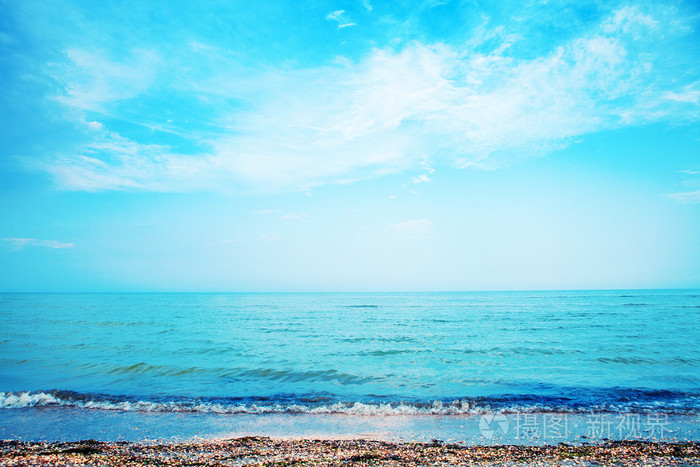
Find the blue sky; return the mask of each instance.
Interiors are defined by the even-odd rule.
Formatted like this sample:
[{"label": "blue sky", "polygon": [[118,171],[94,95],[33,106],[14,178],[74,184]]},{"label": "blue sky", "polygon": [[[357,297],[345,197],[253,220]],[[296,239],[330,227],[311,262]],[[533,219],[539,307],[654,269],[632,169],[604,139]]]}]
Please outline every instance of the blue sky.
[{"label": "blue sky", "polygon": [[631,288],[700,288],[700,8],[692,1],[660,2],[472,2],[448,1],[382,2],[375,0],[288,2],[111,2],[64,1],[26,2],[0,1],[0,213],[0,291],[358,291]]}]

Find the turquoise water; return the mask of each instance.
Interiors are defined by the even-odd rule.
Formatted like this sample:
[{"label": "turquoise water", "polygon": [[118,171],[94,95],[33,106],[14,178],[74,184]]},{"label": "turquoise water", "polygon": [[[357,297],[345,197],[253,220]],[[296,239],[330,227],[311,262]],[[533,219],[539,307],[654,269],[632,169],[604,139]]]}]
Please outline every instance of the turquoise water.
[{"label": "turquoise water", "polygon": [[310,294],[0,294],[0,407],[7,409],[48,406],[164,412],[396,414],[465,414],[489,411],[585,411],[697,413],[700,406],[700,349],[697,338],[700,321],[700,291],[617,291],[557,292]]}]

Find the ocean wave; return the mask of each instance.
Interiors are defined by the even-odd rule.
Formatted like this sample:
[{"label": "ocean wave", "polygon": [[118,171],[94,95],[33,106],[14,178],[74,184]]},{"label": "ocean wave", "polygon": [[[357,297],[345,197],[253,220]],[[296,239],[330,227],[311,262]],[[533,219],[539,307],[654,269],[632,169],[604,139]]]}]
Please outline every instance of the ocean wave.
[{"label": "ocean wave", "polygon": [[40,392],[22,391],[0,393],[0,408],[10,409],[15,408],[63,406],[91,409],[157,412],[194,412],[232,414],[246,413],[251,414],[268,414],[272,413],[378,415],[463,414],[480,412],[472,410],[468,402],[455,401],[447,406],[439,401],[428,404],[346,401],[298,401],[286,400],[277,402],[267,399],[254,400],[216,399],[143,400],[122,396],[110,396],[95,394],[85,394],[67,391],[52,391]]},{"label": "ocean wave", "polygon": [[326,395],[312,395],[300,396],[288,395],[252,398],[181,398],[177,397],[143,398],[132,396],[95,394],[56,390],[36,391],[0,392],[0,409],[13,409],[33,407],[70,407],[99,410],[151,412],[185,412],[231,414],[327,414],[381,416],[402,415],[474,415],[494,412],[501,413],[546,413],[550,412],[573,413],[607,412],[620,413],[663,413],[685,415],[696,415],[700,413],[700,394],[665,391],[637,390],[631,389],[609,394],[607,401],[601,398],[602,394],[582,395],[578,398],[531,395],[508,395],[425,401],[394,399],[370,396],[355,400]]}]

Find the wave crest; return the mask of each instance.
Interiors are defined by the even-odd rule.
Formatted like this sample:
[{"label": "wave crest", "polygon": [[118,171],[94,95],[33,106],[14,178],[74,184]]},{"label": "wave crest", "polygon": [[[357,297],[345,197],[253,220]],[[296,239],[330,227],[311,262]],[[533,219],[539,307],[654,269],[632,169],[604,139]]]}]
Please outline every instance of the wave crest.
[{"label": "wave crest", "polygon": [[73,407],[87,409],[150,412],[187,412],[233,414],[311,414],[380,415],[472,415],[492,412],[513,413],[559,412],[566,413],[607,412],[637,413],[660,412],[674,414],[697,414],[700,407],[700,395],[665,391],[651,391],[627,390],[616,397],[590,397],[588,401],[574,400],[564,397],[552,397],[532,395],[511,395],[427,401],[388,400],[384,398],[365,398],[361,400],[343,399],[337,396],[319,395],[297,396],[293,395],[253,398],[143,398],[53,390],[41,391],[0,392],[0,409],[14,409],[32,407]]}]

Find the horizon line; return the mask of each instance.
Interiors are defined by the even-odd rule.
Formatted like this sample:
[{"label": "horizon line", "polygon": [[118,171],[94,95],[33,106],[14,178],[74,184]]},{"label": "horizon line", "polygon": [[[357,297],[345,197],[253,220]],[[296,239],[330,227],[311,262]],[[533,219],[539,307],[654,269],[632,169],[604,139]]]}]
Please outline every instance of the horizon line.
[{"label": "horizon line", "polygon": [[480,290],[414,290],[410,291],[392,290],[382,291],[378,290],[330,291],[0,291],[1,295],[20,294],[145,294],[180,294],[184,295],[191,294],[242,294],[271,294],[360,294],[364,293],[371,294],[427,294],[450,293],[503,293],[526,292],[604,292],[627,291],[700,291],[700,287],[682,287],[680,288],[594,288],[588,289],[584,288],[578,289],[502,289]]}]

